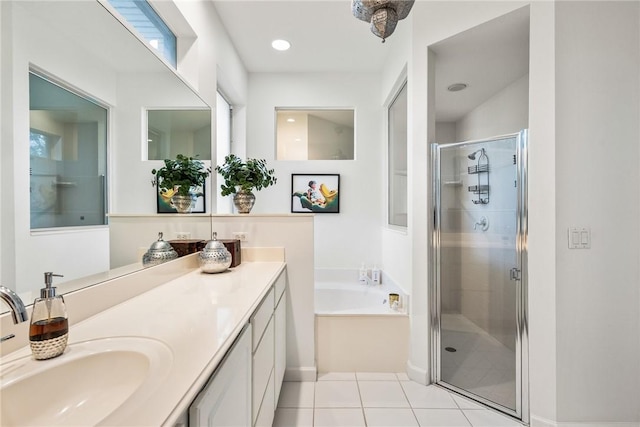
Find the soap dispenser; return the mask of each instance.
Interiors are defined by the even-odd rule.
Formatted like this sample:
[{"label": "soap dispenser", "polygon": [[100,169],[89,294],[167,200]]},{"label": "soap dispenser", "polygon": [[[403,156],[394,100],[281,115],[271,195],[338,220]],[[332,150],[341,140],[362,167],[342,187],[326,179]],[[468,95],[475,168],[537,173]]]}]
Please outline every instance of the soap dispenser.
[{"label": "soap dispenser", "polygon": [[56,295],[56,288],[52,286],[53,276],[60,277],[64,276],[47,272],[44,275],[45,287],[41,289],[40,298],[36,298],[33,305],[33,310],[29,332],[29,339],[30,345],[34,358],[38,360],[49,359],[61,355],[64,351],[66,347],[68,338],[68,320],[64,298],[60,295]]},{"label": "soap dispenser", "polygon": [[359,270],[358,277],[359,282],[363,283],[367,283],[368,281],[368,271],[366,266],[364,262],[362,262]]}]

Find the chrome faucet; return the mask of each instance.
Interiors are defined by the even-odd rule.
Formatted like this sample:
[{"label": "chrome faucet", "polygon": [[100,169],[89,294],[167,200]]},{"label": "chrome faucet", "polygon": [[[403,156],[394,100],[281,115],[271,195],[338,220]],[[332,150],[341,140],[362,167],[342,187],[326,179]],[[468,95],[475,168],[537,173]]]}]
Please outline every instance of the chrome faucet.
[{"label": "chrome faucet", "polygon": [[25,307],[23,302],[19,296],[12,290],[3,286],[0,286],[0,296],[3,301],[10,307],[12,313],[13,323],[16,324],[27,321],[28,319],[28,315]]}]

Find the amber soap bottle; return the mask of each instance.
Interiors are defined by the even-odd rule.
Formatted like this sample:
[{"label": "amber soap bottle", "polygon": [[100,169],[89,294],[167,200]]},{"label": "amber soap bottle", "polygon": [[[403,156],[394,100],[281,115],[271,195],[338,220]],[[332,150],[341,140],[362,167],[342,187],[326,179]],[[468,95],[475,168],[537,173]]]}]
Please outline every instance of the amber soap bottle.
[{"label": "amber soap bottle", "polygon": [[56,288],[52,286],[53,277],[63,277],[47,271],[44,275],[45,287],[41,289],[40,298],[36,298],[34,302],[29,332],[29,340],[32,353],[35,359],[41,360],[48,359],[61,355],[64,351],[67,345],[68,337],[68,318],[65,304],[63,296],[56,294]]}]

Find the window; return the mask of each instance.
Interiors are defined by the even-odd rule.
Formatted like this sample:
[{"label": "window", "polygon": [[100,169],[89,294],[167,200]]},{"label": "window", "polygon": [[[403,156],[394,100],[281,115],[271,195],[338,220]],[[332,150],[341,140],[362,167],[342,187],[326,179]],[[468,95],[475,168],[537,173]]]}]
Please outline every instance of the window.
[{"label": "window", "polygon": [[107,116],[107,109],[35,73],[29,74],[30,107],[30,223],[32,229],[75,226],[106,225]]},{"label": "window", "polygon": [[[232,130],[232,115],[233,111],[231,105],[219,91],[217,94],[216,117],[216,161],[211,163],[218,164],[223,164],[225,157],[231,152]],[[217,213],[233,213],[232,197],[222,196],[220,190],[220,185],[223,181],[218,174],[214,174],[216,178],[220,179],[218,183],[218,187],[216,191],[216,209]]]},{"label": "window", "polygon": [[354,160],[354,109],[282,109],[276,108],[276,160]]},{"label": "window", "polygon": [[158,14],[146,0],[109,0],[109,2],[140,34],[144,40],[145,40],[155,49],[175,68],[177,67],[176,37]]},{"label": "window", "polygon": [[407,174],[407,120],[408,116],[407,111],[408,104],[407,97],[407,87],[406,81],[388,108],[388,157],[389,161],[388,166],[388,202],[389,206],[388,217],[388,223],[391,225],[407,227],[407,195],[408,191]]}]

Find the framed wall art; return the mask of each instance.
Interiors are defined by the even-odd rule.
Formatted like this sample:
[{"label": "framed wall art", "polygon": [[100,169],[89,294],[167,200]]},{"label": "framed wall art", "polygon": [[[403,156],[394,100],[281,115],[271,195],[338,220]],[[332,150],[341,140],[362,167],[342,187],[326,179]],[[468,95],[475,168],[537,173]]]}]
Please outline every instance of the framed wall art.
[{"label": "framed wall art", "polygon": [[[179,213],[171,199],[173,193],[169,194],[163,193],[156,184],[157,200],[157,213],[161,214],[166,213]],[[196,200],[192,203],[190,212],[180,212],[181,213],[206,213],[205,202],[205,190],[204,185],[195,189],[195,193],[197,194]]]},{"label": "framed wall art", "polygon": [[340,189],[340,174],[292,174],[291,209],[291,213],[339,213]]}]

